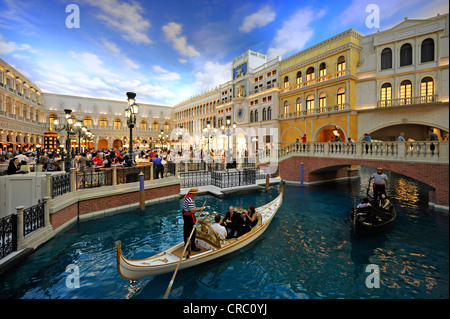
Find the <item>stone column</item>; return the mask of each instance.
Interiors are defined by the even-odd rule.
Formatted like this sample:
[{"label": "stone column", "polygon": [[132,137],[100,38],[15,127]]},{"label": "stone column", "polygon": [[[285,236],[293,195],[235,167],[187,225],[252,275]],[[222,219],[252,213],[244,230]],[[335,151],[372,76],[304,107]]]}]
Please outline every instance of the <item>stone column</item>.
[{"label": "stone column", "polygon": [[16,206],[17,216],[17,250],[21,250],[23,248],[24,240],[24,218],[23,214],[24,206],[18,206],[17,208]]}]

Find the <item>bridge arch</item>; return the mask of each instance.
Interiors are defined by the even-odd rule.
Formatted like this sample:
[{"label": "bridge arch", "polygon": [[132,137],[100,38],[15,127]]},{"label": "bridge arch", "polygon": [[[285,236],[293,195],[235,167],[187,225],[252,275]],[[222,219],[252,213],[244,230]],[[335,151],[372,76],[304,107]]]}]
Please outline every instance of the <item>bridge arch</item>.
[{"label": "bridge arch", "polygon": [[[298,138],[300,140],[304,133],[302,130],[297,127],[293,126],[291,126],[286,129],[283,132],[280,138],[280,142],[281,140],[283,144],[295,142],[295,140]],[[287,134],[285,134],[289,131],[291,131]]]},{"label": "bridge arch", "polygon": [[371,138],[384,141],[395,141],[401,132],[405,132],[405,139],[411,138],[417,141],[425,141],[428,136],[428,128],[435,128],[439,130],[440,136],[442,140],[448,139],[449,133],[448,128],[446,128],[441,125],[437,125],[429,122],[416,120],[412,121],[405,122],[397,120],[373,127],[369,131],[360,133],[357,141],[362,141],[364,133],[368,133]]},{"label": "bridge arch", "polygon": [[337,128],[339,132],[339,136],[344,143],[347,139],[347,136],[344,129],[340,126],[336,124],[332,123],[328,123],[323,125],[319,127],[316,131],[312,140],[312,141],[323,142],[329,142],[332,136],[334,135],[333,131],[336,127]]}]

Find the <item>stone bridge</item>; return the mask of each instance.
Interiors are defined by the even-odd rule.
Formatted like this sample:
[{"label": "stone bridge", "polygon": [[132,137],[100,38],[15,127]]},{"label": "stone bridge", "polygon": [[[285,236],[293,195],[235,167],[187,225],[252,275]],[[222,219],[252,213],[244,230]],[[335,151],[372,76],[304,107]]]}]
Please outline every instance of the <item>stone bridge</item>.
[{"label": "stone bridge", "polygon": [[435,209],[448,211],[449,207],[449,150],[448,141],[428,142],[380,142],[364,143],[360,142],[352,143],[293,143],[269,154],[259,154],[259,165],[278,166],[280,177],[287,181],[296,182],[300,184],[317,182],[347,177],[359,176],[358,166],[378,167],[407,176],[431,186],[434,190],[429,195],[429,202]]}]

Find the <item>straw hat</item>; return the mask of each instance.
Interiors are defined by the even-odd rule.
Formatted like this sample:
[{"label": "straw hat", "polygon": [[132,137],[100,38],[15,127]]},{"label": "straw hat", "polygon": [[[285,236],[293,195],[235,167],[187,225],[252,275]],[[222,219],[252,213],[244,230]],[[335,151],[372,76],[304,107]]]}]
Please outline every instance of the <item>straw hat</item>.
[{"label": "straw hat", "polygon": [[198,189],[197,187],[193,187],[195,188],[191,188],[189,191],[189,193],[197,194],[199,190]]}]

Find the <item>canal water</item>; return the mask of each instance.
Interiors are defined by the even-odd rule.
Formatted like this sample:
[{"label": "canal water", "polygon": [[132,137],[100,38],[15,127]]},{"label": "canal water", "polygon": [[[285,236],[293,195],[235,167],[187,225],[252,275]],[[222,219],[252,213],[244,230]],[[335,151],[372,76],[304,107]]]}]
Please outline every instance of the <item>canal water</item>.
[{"label": "canal water", "polygon": [[[436,212],[427,207],[429,188],[423,184],[392,172],[386,172],[391,180],[388,193],[398,212],[396,223],[383,234],[365,238],[355,238],[348,217],[355,198],[359,201],[365,196],[370,169],[362,167],[361,178],[304,187],[286,185],[283,204],[267,230],[257,241],[236,252],[219,259],[178,273],[169,298],[212,299],[268,298],[294,299],[339,298],[386,299],[449,298],[449,233],[448,214]],[[46,299],[67,298],[133,299],[162,298],[173,274],[167,274],[131,281],[119,276],[116,265],[115,241],[121,240],[125,258],[141,259],[161,251],[182,240],[183,221],[179,212],[181,199],[148,206],[145,214],[134,211],[93,219],[73,225],[42,246],[17,266],[0,277],[0,298],[42,298]],[[278,196],[278,186],[272,186],[268,192],[263,191],[219,198],[203,194],[196,198],[197,206],[205,202],[223,215],[229,206],[261,205]],[[371,288],[366,283],[377,284],[371,267],[379,268],[379,287]],[[79,271],[79,284],[70,277]]]}]

